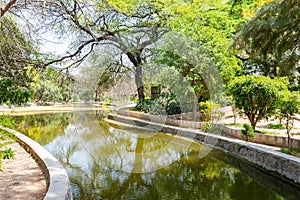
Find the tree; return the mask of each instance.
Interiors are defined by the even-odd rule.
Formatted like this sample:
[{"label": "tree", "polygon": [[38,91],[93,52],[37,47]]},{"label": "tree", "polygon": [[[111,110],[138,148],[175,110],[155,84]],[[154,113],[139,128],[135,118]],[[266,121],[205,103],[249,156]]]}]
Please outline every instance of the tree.
[{"label": "tree", "polygon": [[285,126],[288,137],[288,147],[289,151],[291,150],[290,143],[291,145],[290,138],[291,140],[291,135],[290,131],[291,131],[294,125],[294,120],[295,114],[299,113],[300,109],[300,96],[299,92],[296,92],[284,91],[281,98],[280,99],[278,107],[279,114],[285,122]]},{"label": "tree", "polygon": [[240,112],[246,115],[250,122],[254,130],[258,121],[262,119],[266,119],[275,112],[277,106],[277,102],[280,97],[280,91],[287,90],[287,82],[285,79],[281,79],[277,78],[273,79],[267,77],[255,75],[251,75],[247,76],[241,76],[236,78],[230,83],[229,87],[229,91],[233,98],[234,104],[236,108],[240,109]]},{"label": "tree", "polygon": [[300,37],[299,39],[300,31],[300,1],[292,0],[276,0],[271,3],[266,5],[259,11],[257,15],[246,23],[244,25],[235,38],[234,46],[238,51],[237,57],[244,61],[244,67],[247,71],[259,73],[266,76],[276,77],[277,76],[290,76],[299,70],[299,61],[300,55],[299,51]]},{"label": "tree", "polygon": [[8,79],[1,79],[0,77],[0,104],[16,104],[20,105],[29,101],[33,95],[31,88],[24,88],[14,85],[13,81]]},{"label": "tree", "polygon": [[19,29],[16,24],[12,19],[4,16],[1,20],[0,35],[0,77],[4,77],[13,80],[14,84],[26,87],[26,83],[30,82],[36,73],[36,72],[42,64],[39,58],[39,54],[31,43]]},{"label": "tree", "polygon": [[34,89],[36,85],[37,77],[37,71],[42,63],[39,58],[39,54],[31,43],[19,29],[12,19],[8,17],[1,18],[0,37],[0,80],[1,82],[0,103],[12,103],[21,104],[26,102],[32,97]]},{"label": "tree", "polygon": [[[184,78],[189,82],[194,93],[193,112],[193,117],[195,120],[198,109],[198,101],[205,101],[209,99],[218,103],[223,103],[222,99],[223,85],[227,86],[230,81],[240,70],[237,59],[233,51],[229,50],[232,42],[232,38],[237,26],[245,19],[237,14],[231,12],[231,5],[229,2],[213,1],[201,1],[201,3],[193,1],[182,3],[177,3],[167,9],[170,13],[174,13],[171,19],[167,21],[167,25],[172,31],[179,32],[175,38],[168,41],[170,44],[161,46],[168,46],[158,52],[160,62],[172,67],[179,71]],[[163,42],[166,42],[165,37]]]},{"label": "tree", "polygon": [[254,138],[255,136],[254,131],[252,126],[248,124],[243,124],[243,128],[245,129],[241,130],[242,136],[242,138],[248,142],[250,139],[250,138]]},{"label": "tree", "polygon": [[99,48],[92,53],[90,55],[81,67],[79,72],[75,77],[77,84],[77,88],[79,96],[83,97],[84,99],[89,100],[94,99],[92,100],[98,101],[102,98],[103,94],[113,87],[117,83],[120,78],[122,74],[127,73],[128,71],[121,62],[122,61],[115,60],[115,53],[116,55],[115,49],[111,48],[108,46],[103,46]]},{"label": "tree", "polygon": [[171,8],[173,12],[178,13],[167,23],[171,30],[175,31],[188,36],[199,45],[202,51],[206,53],[212,62],[218,69],[222,76],[225,87],[240,70],[239,61],[235,56],[234,52],[229,49],[233,41],[232,38],[236,31],[236,28],[246,19],[238,12],[232,13],[230,1],[225,2],[221,0],[213,1],[207,1],[205,0],[200,3],[196,1],[191,1],[180,4],[178,3]]},{"label": "tree", "polygon": [[15,4],[17,0],[12,0],[8,1],[8,3],[4,6],[2,8],[2,0],[0,2],[0,19],[3,17],[6,12],[8,12],[11,7]]},{"label": "tree", "polygon": [[[216,92],[223,92],[215,89],[217,81],[221,85],[223,84],[221,78],[208,53],[204,51],[202,47],[196,42],[192,41],[192,39],[186,36],[179,34],[166,34],[163,40],[163,44],[158,46],[157,51],[157,55],[154,61],[158,63],[166,65],[173,68],[177,70],[184,79],[188,82],[190,87],[183,89],[186,95],[192,91],[194,95],[193,95],[192,99],[193,103],[192,110],[193,108],[193,120],[196,120],[196,116],[198,108],[198,103],[199,99],[207,100],[211,94],[212,99]],[[184,95],[184,92],[180,93]]]},{"label": "tree", "polygon": [[74,81],[72,77],[67,74],[60,72],[56,71],[56,70],[49,67],[46,67],[43,71],[39,73],[39,77],[35,93],[35,99],[36,101],[51,102],[63,101],[67,102],[71,100],[71,94],[73,91]]},{"label": "tree", "polygon": [[[46,65],[64,61],[73,61],[70,66],[76,66],[86,59],[94,50],[96,45],[109,45],[119,50],[119,55],[126,56],[131,65],[129,66],[135,74],[135,80],[138,94],[140,99],[144,99],[144,88],[142,76],[142,65],[146,62],[147,50],[153,44],[168,30],[160,28],[164,26],[165,16],[161,11],[161,6],[164,4],[154,1],[127,1],[123,0],[113,1],[97,1],[93,0],[83,1],[72,0],[72,1],[57,0],[52,2],[46,2],[40,1],[32,2],[31,7],[44,8],[40,10],[34,9],[25,10],[28,12],[33,11],[35,15],[45,16],[41,20],[44,29],[54,29],[58,35],[72,40],[73,53],[68,53],[63,57],[49,61]],[[126,9],[120,7],[120,5],[126,5]]]}]

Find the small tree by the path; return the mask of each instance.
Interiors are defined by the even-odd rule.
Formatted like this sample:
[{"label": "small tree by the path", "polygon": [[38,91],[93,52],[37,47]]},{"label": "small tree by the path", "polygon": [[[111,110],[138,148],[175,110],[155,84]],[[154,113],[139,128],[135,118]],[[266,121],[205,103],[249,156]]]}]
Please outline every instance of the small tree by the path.
[{"label": "small tree by the path", "polygon": [[294,125],[294,120],[295,114],[299,113],[300,109],[300,96],[299,92],[295,92],[285,91],[283,94],[283,95],[278,104],[279,109],[278,110],[281,117],[281,118],[285,123],[286,132],[288,136],[288,149],[290,152],[291,148],[291,141],[290,143],[291,137],[291,132],[289,132],[293,129]]},{"label": "small tree by the path", "polygon": [[242,136],[243,139],[248,142],[250,139],[255,137],[254,131],[252,126],[248,124],[243,124],[244,130],[241,130]]},{"label": "small tree by the path", "polygon": [[287,90],[287,81],[284,79],[277,79],[279,78],[272,79],[268,77],[261,76],[255,75],[250,75],[248,76],[242,76],[238,77],[231,82],[229,86],[229,91],[233,98],[234,106],[239,109],[241,113],[246,115],[250,122],[254,130],[258,121],[266,119],[274,113],[278,105],[277,102],[280,97],[280,91]]}]

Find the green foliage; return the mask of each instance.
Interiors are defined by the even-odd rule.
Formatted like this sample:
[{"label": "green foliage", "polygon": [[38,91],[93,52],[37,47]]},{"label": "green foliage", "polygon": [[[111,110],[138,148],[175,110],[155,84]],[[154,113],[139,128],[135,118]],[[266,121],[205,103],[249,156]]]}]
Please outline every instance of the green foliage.
[{"label": "green foliage", "polygon": [[283,91],[281,95],[281,97],[278,103],[279,110],[278,110],[280,115],[283,116],[287,117],[291,117],[300,112],[300,96],[299,92],[294,91],[294,92],[287,91]]},{"label": "green foliage", "polygon": [[57,71],[51,68],[46,68],[40,73],[35,94],[35,100],[37,101],[48,102],[69,101],[70,101],[72,97],[71,94],[73,87],[74,81],[71,77],[66,74]]},{"label": "green foliage", "polygon": [[230,2],[225,2],[221,0],[215,1],[200,1],[202,2],[191,1],[183,3],[176,3],[172,6],[169,9],[171,13],[177,13],[167,23],[170,29],[185,35],[189,36],[201,46],[203,52],[206,52],[209,56],[220,72],[224,81],[225,85],[233,78],[240,69],[238,62],[233,52],[229,50],[229,48],[232,42],[232,37],[240,23],[241,23],[246,19],[237,12],[232,12]]},{"label": "green foliage", "polygon": [[168,114],[166,115],[180,114],[181,112],[180,104],[179,103],[175,95],[171,93],[163,93],[156,98],[153,103],[153,106],[150,112],[152,114]]},{"label": "green foliage", "polygon": [[289,150],[286,148],[281,148],[280,151],[282,153],[288,154]]},{"label": "green foliage", "polygon": [[179,114],[181,113],[181,107],[179,102],[175,99],[170,99],[167,104],[166,109],[166,113],[167,111],[168,115]]},{"label": "green foliage", "polygon": [[282,153],[293,155],[297,154],[295,153],[297,152],[292,150],[291,152],[288,148],[281,148],[280,151]]},{"label": "green foliage", "polygon": [[220,108],[220,104],[218,104],[213,102],[207,101],[205,102],[200,102],[199,104],[200,114],[201,112],[204,116],[204,121],[206,122],[210,122],[208,121],[214,122],[214,120],[218,120],[225,114],[218,110]]},{"label": "green foliage", "polygon": [[0,115],[0,125],[5,126],[3,127],[13,128],[15,123],[15,122],[12,116],[4,115],[4,113],[1,117]]},{"label": "green foliage", "polygon": [[251,125],[247,124],[245,124],[243,125],[244,129],[245,130],[241,130],[242,136],[243,139],[248,142],[250,139],[250,138],[254,138],[255,137],[254,130]]},{"label": "green foliage", "polygon": [[[4,149],[7,144],[10,144],[14,142],[15,140],[15,139],[12,134],[6,131],[2,130],[0,130],[0,172],[2,169],[2,159],[9,159],[13,158],[15,152],[10,149],[12,148],[8,148]],[[0,125],[10,128],[12,128],[14,125],[14,120],[9,116],[4,115],[0,116]],[[3,149],[5,150],[2,150]]]},{"label": "green foliage", "polygon": [[268,123],[267,128],[272,129],[285,129],[284,125],[282,124],[269,124]]},{"label": "green foliage", "polygon": [[0,152],[0,159],[12,159],[14,157],[15,153],[11,148],[6,148],[8,149],[2,150]]},{"label": "green foliage", "polygon": [[208,132],[210,130],[211,126],[211,124],[209,123],[204,123],[202,129],[204,132]]},{"label": "green foliage", "polygon": [[57,85],[50,80],[40,80],[39,82],[39,86],[36,95],[36,100],[44,102],[57,102],[62,100],[62,96],[61,91],[58,85]]},{"label": "green foliage", "polygon": [[231,127],[240,128],[244,127],[243,126],[243,124],[237,123],[233,123],[228,125]]},{"label": "green foliage", "polygon": [[33,95],[33,93],[30,88],[27,88],[21,87],[15,84],[14,83],[12,80],[8,79],[1,79],[1,76],[0,78],[0,104],[16,104],[21,105],[19,104],[25,103],[29,101]]},{"label": "green foliage", "polygon": [[211,126],[208,132],[215,134],[222,134],[222,126],[221,126],[218,124],[211,124]]},{"label": "green foliage", "polygon": [[237,35],[235,41],[234,45],[238,51],[238,55],[244,62],[244,68],[251,72],[258,72],[266,76],[276,77],[277,76],[288,76],[291,80],[296,75],[299,82],[299,76],[295,74],[299,71],[299,61],[300,55],[298,51],[300,39],[299,38],[300,30],[299,26],[300,8],[300,2],[295,0],[276,0],[262,8],[257,15],[246,23]]},{"label": "green foliage", "polygon": [[136,106],[135,106],[134,110],[138,111],[142,111],[147,113],[150,112],[151,109],[153,105],[154,101],[152,100],[144,99],[146,100],[140,100],[138,101]]},{"label": "green foliage", "polygon": [[[6,131],[2,130],[0,130],[0,148],[1,148],[7,144],[9,144],[15,141],[15,139],[12,134]],[[0,125],[5,126],[3,127],[13,128],[15,124],[15,122],[11,116],[3,115],[1,116],[0,117]]]},{"label": "green foliage", "polygon": [[277,101],[281,98],[280,91],[287,90],[287,82],[285,79],[281,79],[277,78],[273,79],[266,77],[254,75],[250,75],[248,76],[242,76],[238,77],[230,83],[229,87],[229,91],[233,98],[234,106],[239,109],[241,113],[245,114],[248,118],[254,130],[256,125],[259,120],[263,119],[267,119],[270,115],[274,114],[277,107]]},{"label": "green foliage", "polygon": [[255,130],[254,132],[256,133],[268,135],[278,135],[278,133],[274,132],[272,132],[264,130]]},{"label": "green foliage", "polygon": [[112,104],[112,101],[111,100],[107,100],[103,102],[102,107],[104,108]]},{"label": "green foliage", "polygon": [[162,94],[160,94],[156,99],[152,99],[146,100],[148,99],[143,100],[139,100],[135,108],[135,110],[142,111],[153,114],[158,115],[163,115],[168,114],[166,115],[180,114],[181,112],[180,104],[174,94],[164,93]]},{"label": "green foliage", "polygon": [[239,151],[242,147],[241,145],[237,144],[235,145],[235,149]]},{"label": "green foliage", "polygon": [[0,41],[0,104],[6,103],[7,104],[21,104],[26,102],[30,100],[33,94],[33,91],[35,86],[37,70],[41,64],[40,57],[39,53],[35,49],[32,44],[20,30],[12,19],[8,17],[1,18]]},{"label": "green foliage", "polygon": [[285,126],[286,132],[288,136],[288,147],[290,150],[290,132],[293,128],[294,124],[294,120],[293,118],[295,115],[296,114],[300,112],[300,96],[299,92],[295,92],[285,91],[283,93],[282,91],[282,96],[278,102],[278,111],[281,119],[285,121]]}]

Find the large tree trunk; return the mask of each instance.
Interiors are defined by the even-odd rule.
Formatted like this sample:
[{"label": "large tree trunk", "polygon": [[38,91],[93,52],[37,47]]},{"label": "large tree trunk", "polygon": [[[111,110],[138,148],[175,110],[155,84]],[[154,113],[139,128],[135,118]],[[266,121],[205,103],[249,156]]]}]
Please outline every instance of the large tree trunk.
[{"label": "large tree trunk", "polygon": [[137,88],[138,96],[139,100],[144,100],[145,97],[144,92],[144,87],[142,77],[142,68],[141,51],[143,50],[140,50],[140,52],[135,54],[128,52],[126,53],[128,57],[131,62],[135,67],[135,81]]},{"label": "large tree trunk", "polygon": [[144,87],[142,77],[142,67],[143,66],[140,65],[136,66],[135,77],[135,81],[137,88],[138,96],[139,100],[144,100],[145,97],[144,92]]},{"label": "large tree trunk", "polygon": [[197,118],[198,104],[198,100],[195,96],[193,100],[192,115],[192,120],[194,121],[198,121]]}]

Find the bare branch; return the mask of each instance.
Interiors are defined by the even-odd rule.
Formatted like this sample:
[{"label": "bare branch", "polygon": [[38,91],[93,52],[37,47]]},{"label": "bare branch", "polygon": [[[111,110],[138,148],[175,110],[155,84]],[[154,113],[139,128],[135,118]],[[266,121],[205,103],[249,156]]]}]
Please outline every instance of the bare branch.
[{"label": "bare branch", "polygon": [[9,1],[9,2],[3,9],[1,3],[3,2],[0,1],[1,2],[0,5],[1,6],[0,9],[0,18],[15,4],[17,0],[13,0]]},{"label": "bare branch", "polygon": [[[92,47],[95,45],[91,43],[96,43],[103,40],[106,40],[107,36],[102,36],[100,37],[99,37],[95,39],[93,39],[86,41],[81,45],[80,45],[74,53],[67,55],[55,60],[49,62],[44,65],[43,68],[44,68],[55,63],[58,63],[64,61],[64,60],[72,58],[78,55],[81,55],[79,54],[83,52],[82,51],[87,45],[92,44]],[[87,55],[85,56],[84,57],[80,59],[80,62],[84,60],[85,59]],[[92,48],[89,53],[94,49]],[[74,62],[77,63],[79,62]]]}]

